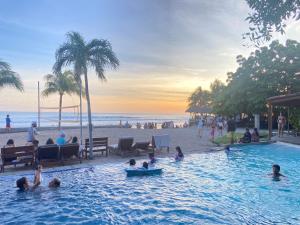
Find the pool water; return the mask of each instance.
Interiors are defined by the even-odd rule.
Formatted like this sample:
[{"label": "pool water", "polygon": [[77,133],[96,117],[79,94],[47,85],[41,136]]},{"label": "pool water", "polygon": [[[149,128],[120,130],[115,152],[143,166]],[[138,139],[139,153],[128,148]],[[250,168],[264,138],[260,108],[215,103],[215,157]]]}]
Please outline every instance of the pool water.
[{"label": "pool water", "polygon": [[[222,152],[188,155],[183,162],[176,163],[169,159],[159,159],[159,166],[164,168],[163,175],[143,177],[127,177],[123,169],[127,165],[123,163],[104,164],[90,168],[51,172],[43,174],[43,185],[33,192],[19,192],[14,188],[16,179],[22,176],[0,176],[0,224],[134,224],[292,224],[300,224],[300,177],[299,173],[300,159],[300,148],[291,145],[275,144],[268,145],[253,145],[237,148],[229,153]],[[271,172],[272,163],[278,163],[282,168],[282,173],[288,176],[280,181],[274,181],[267,174]],[[46,183],[53,177],[59,177],[62,181],[62,187],[52,191],[46,187]],[[32,175],[27,175],[31,181],[33,179]]]}]

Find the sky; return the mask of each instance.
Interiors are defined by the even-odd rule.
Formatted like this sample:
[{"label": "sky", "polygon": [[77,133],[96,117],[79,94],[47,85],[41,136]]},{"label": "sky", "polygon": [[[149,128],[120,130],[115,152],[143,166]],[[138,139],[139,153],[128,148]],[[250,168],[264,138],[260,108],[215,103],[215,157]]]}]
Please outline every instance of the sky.
[{"label": "sky", "polygon": [[[0,111],[37,111],[37,82],[40,81],[42,89],[44,84],[44,76],[52,72],[52,67],[55,61],[55,51],[66,39],[65,34],[70,31],[77,31],[88,41],[94,38],[109,40],[120,62],[119,68],[114,71],[108,69],[105,73],[108,82],[101,82],[92,70],[88,71],[92,108],[92,112],[109,113],[159,113],[163,114],[176,113],[184,113],[190,93],[199,86],[208,89],[211,82],[217,78],[225,82],[227,72],[234,71],[237,67],[235,57],[240,54],[247,56],[255,49],[243,46],[242,34],[247,31],[248,25],[245,18],[250,11],[244,0],[95,0],[0,0],[0,59],[10,63],[13,70],[20,74],[26,90],[22,93],[9,88],[0,89]],[[300,24],[295,22],[289,25],[285,36],[275,35],[274,39],[279,39],[283,42],[288,38],[300,41]],[[58,95],[41,99],[41,106],[54,107],[58,106]],[[65,96],[63,100],[63,106],[75,105],[79,103],[78,96]]]}]

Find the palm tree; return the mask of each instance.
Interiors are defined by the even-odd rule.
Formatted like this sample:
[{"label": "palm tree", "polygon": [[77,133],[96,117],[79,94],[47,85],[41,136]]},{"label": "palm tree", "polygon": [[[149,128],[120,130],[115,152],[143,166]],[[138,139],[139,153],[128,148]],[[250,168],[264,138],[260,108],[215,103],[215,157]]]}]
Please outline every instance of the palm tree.
[{"label": "palm tree", "polygon": [[15,72],[11,70],[11,68],[9,64],[5,62],[0,60],[0,88],[2,88],[6,86],[10,86],[15,88],[20,91],[24,91],[24,87],[19,75]]},{"label": "palm tree", "polygon": [[88,119],[89,136],[90,146],[90,158],[93,159],[92,151],[93,147],[92,136],[92,127],[91,108],[89,92],[88,77],[88,68],[90,67],[94,69],[99,79],[106,80],[104,73],[105,69],[109,67],[115,69],[119,66],[119,61],[112,49],[112,47],[109,41],[101,39],[94,39],[88,42],[86,42],[82,36],[77,32],[70,32],[66,35],[68,40],[60,46],[56,52],[56,62],[53,69],[55,71],[61,71],[62,67],[67,66],[73,66],[74,70],[75,79],[80,81],[80,76],[83,75],[85,83],[85,91],[87,103]]},{"label": "palm tree", "polygon": [[42,92],[43,96],[48,96],[52,94],[58,93],[59,95],[59,116],[58,127],[60,130],[61,126],[61,121],[62,103],[62,99],[64,94],[70,94],[68,95],[74,94],[74,93],[79,95],[80,93],[80,89],[79,85],[74,78],[74,74],[70,71],[66,71],[62,73],[61,72],[53,74],[48,74],[44,77],[46,82],[45,84],[45,88]]}]

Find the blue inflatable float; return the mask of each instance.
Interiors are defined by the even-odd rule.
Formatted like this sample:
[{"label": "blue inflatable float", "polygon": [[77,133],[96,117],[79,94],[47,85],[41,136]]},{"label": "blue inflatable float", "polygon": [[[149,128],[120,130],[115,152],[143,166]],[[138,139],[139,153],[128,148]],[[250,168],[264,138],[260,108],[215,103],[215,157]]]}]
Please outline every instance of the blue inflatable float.
[{"label": "blue inflatable float", "polygon": [[140,168],[136,169],[125,169],[125,170],[127,174],[127,176],[140,176],[153,175],[157,175],[162,173],[162,168],[151,168],[147,169]]}]

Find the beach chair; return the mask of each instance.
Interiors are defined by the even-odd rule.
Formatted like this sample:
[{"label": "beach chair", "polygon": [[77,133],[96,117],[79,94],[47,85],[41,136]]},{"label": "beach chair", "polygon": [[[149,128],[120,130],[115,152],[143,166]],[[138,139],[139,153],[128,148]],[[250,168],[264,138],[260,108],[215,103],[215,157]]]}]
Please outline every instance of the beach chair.
[{"label": "beach chair", "polygon": [[141,153],[148,153],[153,152],[153,148],[151,148],[149,140],[148,142],[137,142],[133,145],[133,149],[135,149],[135,150],[140,152]]},{"label": "beach chair", "polygon": [[12,165],[16,166],[18,164],[26,164],[30,163],[33,167],[34,163],[34,146],[19,146],[17,147],[13,147],[1,148],[1,158],[2,160],[1,171],[4,172],[4,167],[8,165]]},{"label": "beach chair", "polygon": [[[103,155],[105,151],[106,158],[108,155],[108,137],[103,137],[99,138],[93,138],[93,153],[96,153],[101,152],[102,156]],[[89,152],[90,146],[89,139],[85,139],[85,148],[84,150],[85,154],[85,158],[87,158],[87,153]]]},{"label": "beach chair", "polygon": [[121,155],[123,157],[131,155],[135,155],[135,156],[139,155],[139,151],[133,148],[133,145],[134,139],[130,137],[126,137],[128,138],[120,138],[118,144],[119,145],[116,145],[110,146],[112,151],[116,153],[117,155]]},{"label": "beach chair", "polygon": [[167,133],[166,135],[153,135],[152,137],[151,146],[153,149],[154,150],[163,150],[163,148],[166,148],[168,153],[169,153],[170,145],[170,137]]},{"label": "beach chair", "polygon": [[77,144],[64,144],[66,145],[62,145],[59,147],[60,157],[62,164],[64,165],[65,162],[69,160],[79,160],[80,164],[82,162],[80,150],[80,146]]},{"label": "beach chair", "polygon": [[36,155],[36,159],[37,163],[43,164],[41,163],[55,162],[59,162],[60,160],[60,150],[58,145],[54,144],[52,145],[46,145],[38,147]]}]

